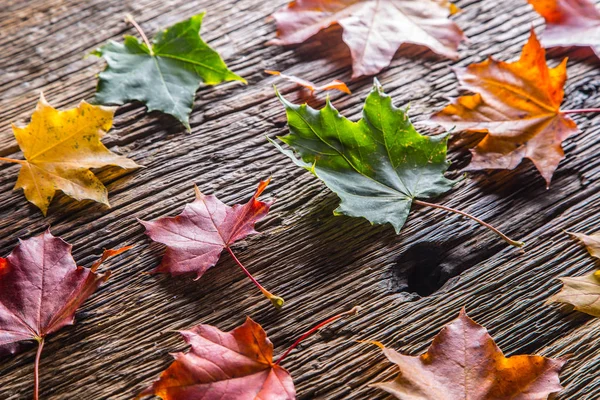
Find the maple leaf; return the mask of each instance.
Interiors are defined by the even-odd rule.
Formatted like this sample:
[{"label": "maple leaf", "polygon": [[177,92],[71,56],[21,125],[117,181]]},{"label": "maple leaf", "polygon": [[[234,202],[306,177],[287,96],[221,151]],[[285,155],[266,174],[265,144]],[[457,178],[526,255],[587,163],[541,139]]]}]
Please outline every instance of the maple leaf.
[{"label": "maple leaf", "polygon": [[46,336],[55,332],[67,325],[73,324],[75,312],[81,305],[110,275],[110,271],[101,274],[96,272],[101,263],[109,257],[122,253],[131,247],[126,247],[116,250],[105,250],[102,256],[90,269],[77,266],[71,255],[72,246],[60,239],[55,237],[48,230],[41,235],[20,241],[7,258],[0,258],[0,352],[14,354],[20,350],[20,342],[33,340],[38,342],[38,349],[35,364],[35,382],[34,399],[38,398],[38,369],[40,357]]},{"label": "maple leaf", "polygon": [[248,317],[245,323],[230,332],[223,332],[209,325],[199,325],[187,331],[180,332],[186,342],[192,346],[190,352],[173,354],[175,360],[153,385],[138,396],[155,395],[165,400],[212,399],[224,399],[251,400],[255,399],[274,400],[295,399],[295,390],[292,379],[288,371],[273,362],[273,346],[262,327]]},{"label": "maple leaf", "polygon": [[586,275],[578,277],[565,277],[559,278],[563,285],[561,291],[548,299],[546,304],[557,302],[573,305],[572,306],[577,310],[596,317],[600,317],[600,270]]},{"label": "maple leaf", "polygon": [[136,100],[145,104],[149,111],[157,110],[175,117],[190,131],[189,118],[192,108],[195,94],[201,84],[213,85],[226,81],[239,81],[246,83],[244,79],[229,70],[219,54],[207,45],[201,38],[199,33],[205,13],[201,13],[159,32],[151,44],[137,23],[130,16],[128,19],[138,31],[143,41],[131,36],[125,35],[123,44],[112,41],[96,50],[92,54],[105,59],[107,64],[106,69],[100,73],[96,97],[96,101],[102,104],[115,104],[120,105]]},{"label": "maple leaf", "polygon": [[546,400],[549,395],[562,389],[559,379],[559,372],[566,361],[558,359],[551,359],[535,355],[520,355],[505,357],[485,328],[478,324],[468,317],[463,309],[457,319],[445,326],[435,338],[426,353],[418,357],[402,355],[392,349],[383,348],[383,352],[388,359],[399,367],[399,376],[393,381],[375,384],[372,386],[382,389],[400,399],[422,400],[439,399],[449,400],[470,399],[502,400],[506,399],[521,400]]},{"label": "maple leaf", "polygon": [[588,0],[527,0],[546,21],[546,28],[543,35],[542,40],[544,47],[564,47],[577,46],[590,47],[599,58],[600,56],[600,13],[592,2]]},{"label": "maple leaf", "polygon": [[462,131],[479,133],[484,132],[485,136],[472,151],[472,160],[469,166],[470,170],[491,169],[514,169],[525,157],[531,160],[549,185],[553,174],[565,154],[560,143],[578,131],[576,123],[565,114],[582,110],[561,111],[560,106],[563,100],[564,92],[563,87],[566,80],[566,58],[555,68],[549,69],[545,60],[545,52],[532,29],[531,35],[518,61],[511,63],[497,61],[492,58],[478,64],[473,64],[466,68],[455,70],[461,87],[476,94],[461,97],[433,116],[431,120],[447,129],[457,128]]},{"label": "maple leaf", "polygon": [[447,144],[447,134],[431,137],[423,136],[416,131],[405,111],[394,106],[390,97],[385,94],[377,79],[366,100],[360,122],[353,122],[340,115],[328,99],[325,107],[319,111],[305,105],[294,105],[277,93],[286,110],[290,134],[279,138],[299,154],[298,159],[292,151],[284,149],[274,141],[269,139],[281,152],[293,160],[295,164],[308,170],[339,196],[341,204],[333,213],[365,218],[374,224],[390,223],[398,234],[406,220],[413,204],[437,208],[463,215],[491,229],[509,243],[516,246],[523,246],[522,242],[513,241],[494,228],[477,218],[458,210],[420,200],[439,196],[450,190],[457,182],[443,177],[450,163],[446,160]]},{"label": "maple leaf", "polygon": [[146,229],[146,234],[154,241],[165,244],[167,248],[160,265],[152,273],[169,273],[173,276],[195,272],[197,280],[210,268],[216,264],[225,248],[244,272],[270,301],[278,308],[283,306],[283,299],[270,293],[258,283],[236,257],[230,247],[233,243],[244,238],[248,235],[257,233],[254,228],[255,223],[267,215],[272,202],[266,203],[257,199],[269,183],[270,179],[266,181],[261,181],[255,193],[248,203],[244,205],[237,204],[232,207],[226,205],[213,195],[204,195],[195,187],[196,197],[195,201],[186,205],[184,210],[179,216],[161,218],[155,221],[140,221]]},{"label": "maple leaf", "polygon": [[460,28],[447,18],[458,9],[445,0],[297,0],[291,2],[288,6],[276,12],[273,16],[277,23],[278,38],[270,43],[285,45],[301,43],[326,28],[337,23],[343,28],[343,40],[350,49],[353,61],[353,78],[365,75],[374,75],[390,64],[395,53],[404,42],[425,46],[438,54],[454,59],[458,58],[457,48],[460,42],[465,38]]},{"label": "maple leaf", "polygon": [[193,400],[197,399],[210,400],[232,399],[239,400],[291,400],[296,398],[294,385],[290,373],[280,365],[287,355],[303,340],[324,326],[345,316],[355,315],[361,307],[355,307],[350,310],[333,316],[313,327],[292,344],[276,362],[273,361],[273,345],[262,327],[248,317],[244,323],[230,332],[223,332],[213,326],[202,324],[189,330],[180,332],[184,339],[192,347],[188,353],[177,353],[172,356],[176,359],[150,387],[141,392],[136,398],[155,395],[165,400]]},{"label": "maple leaf", "polygon": [[588,251],[591,256],[596,258],[600,258],[600,233],[592,234],[593,235],[588,235],[577,233],[568,232],[571,236],[583,243],[586,247]]},{"label": "maple leaf", "polygon": [[279,76],[297,84],[309,90],[311,97],[315,91],[319,91],[338,90],[347,94],[351,94],[350,90],[345,83],[339,80],[334,80],[329,83],[324,85],[318,86],[311,82],[291,75],[287,75],[277,71],[265,70],[265,73],[272,75]]},{"label": "maple leaf", "polygon": [[114,108],[90,105],[83,100],[76,108],[60,111],[54,108],[47,102],[42,94],[32,115],[30,124],[23,128],[12,125],[13,132],[26,160],[17,160],[0,157],[0,161],[16,163],[22,165],[14,190],[22,188],[27,199],[39,208],[45,216],[56,191],[60,190],[67,195],[77,200],[89,199],[109,206],[106,187],[89,169],[112,165],[124,168],[139,168],[134,161],[110,152],[99,140],[112,126]]},{"label": "maple leaf", "polygon": [[[561,291],[548,299],[547,304],[558,302],[572,305],[577,310],[596,317],[600,317],[600,270],[586,275],[578,277],[566,277],[558,278],[563,282],[563,287]],[[583,243],[592,257],[600,258],[600,234],[587,235],[576,233],[568,233],[572,236]]]}]

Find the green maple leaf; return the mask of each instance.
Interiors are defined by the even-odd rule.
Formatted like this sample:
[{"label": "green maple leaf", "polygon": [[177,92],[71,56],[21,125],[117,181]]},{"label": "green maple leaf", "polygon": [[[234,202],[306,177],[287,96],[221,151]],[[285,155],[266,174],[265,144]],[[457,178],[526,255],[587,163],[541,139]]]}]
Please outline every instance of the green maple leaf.
[{"label": "green maple leaf", "polygon": [[447,158],[447,135],[423,136],[416,131],[409,119],[406,110],[396,108],[377,80],[365,103],[361,120],[354,122],[342,116],[332,105],[328,99],[325,107],[318,111],[306,105],[294,105],[277,93],[286,110],[290,134],[278,138],[294,150],[287,150],[271,140],[274,145],[298,165],[310,171],[340,197],[340,205],[333,213],[365,218],[374,224],[390,223],[398,234],[406,220],[414,203],[439,208],[469,217],[493,230],[513,245],[522,246],[522,242],[515,242],[484,222],[461,211],[417,200],[434,198],[448,192],[457,182],[443,177],[450,164]]},{"label": "green maple leaf", "polygon": [[229,70],[219,54],[203,41],[199,33],[205,12],[174,25],[158,33],[150,44],[137,24],[131,20],[145,41],[126,35],[123,44],[111,41],[96,50],[92,54],[105,59],[107,63],[106,69],[99,74],[99,80],[95,100],[101,104],[115,104],[119,105],[136,100],[145,104],[149,111],[157,110],[173,116],[182,122],[190,131],[189,118],[193,104],[195,94],[201,83],[213,85],[226,81],[240,81],[246,83],[244,79]]},{"label": "green maple leaf", "polygon": [[443,177],[450,164],[446,159],[447,145],[447,135],[429,137],[419,134],[414,128],[405,111],[394,106],[390,97],[385,94],[376,80],[364,106],[362,119],[355,123],[340,115],[328,99],[325,107],[318,111],[306,105],[295,105],[279,96],[286,109],[290,134],[278,138],[290,146],[301,156],[299,160],[291,151],[282,149],[276,142],[277,148],[292,159],[297,164],[309,170],[339,196],[341,203],[334,213],[357,217],[363,217],[375,224],[391,223],[396,231],[400,231],[408,216],[414,199],[436,197],[449,191],[456,182]]}]

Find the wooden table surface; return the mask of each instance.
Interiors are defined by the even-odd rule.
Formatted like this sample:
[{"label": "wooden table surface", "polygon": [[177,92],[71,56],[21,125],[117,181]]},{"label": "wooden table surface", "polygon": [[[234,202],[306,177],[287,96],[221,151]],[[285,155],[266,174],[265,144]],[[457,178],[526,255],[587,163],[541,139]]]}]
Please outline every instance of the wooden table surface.
[{"label": "wooden table surface", "polygon": [[[232,70],[248,79],[248,85],[229,83],[199,89],[191,117],[192,132],[188,135],[180,123],[165,114],[149,113],[138,103],[119,107],[114,127],[103,141],[112,151],[126,155],[147,168],[137,170],[103,169],[97,174],[108,188],[111,209],[90,202],[78,203],[61,194],[53,201],[47,219],[18,192],[12,192],[19,166],[0,163],[0,256],[7,256],[19,239],[39,234],[48,228],[74,245],[74,257],[79,265],[89,266],[105,248],[134,245],[135,249],[105,265],[114,275],[77,313],[75,325],[63,329],[48,339],[41,361],[41,399],[129,399],[154,380],[171,361],[170,353],[186,348],[176,331],[204,322],[228,331],[250,316],[265,327],[278,355],[309,327],[339,311],[360,304],[364,309],[358,316],[336,322],[309,339],[283,362],[293,376],[300,399],[381,399],[389,397],[367,385],[393,377],[396,371],[376,347],[355,342],[367,339],[377,340],[405,353],[416,355],[425,351],[433,336],[465,306],[470,316],[487,328],[507,355],[536,353],[553,357],[570,356],[560,378],[565,388],[559,399],[600,399],[599,352],[600,321],[559,305],[544,305],[545,300],[561,288],[557,277],[587,273],[598,266],[563,230],[589,233],[600,229],[600,132],[597,114],[574,115],[582,132],[565,142],[566,159],[560,164],[549,191],[529,160],[513,171],[469,173],[465,181],[437,202],[478,215],[527,245],[524,252],[509,246],[491,233],[465,219],[436,210],[415,209],[399,236],[388,226],[371,226],[365,219],[333,216],[338,199],[322,183],[293,164],[264,139],[288,132],[283,108],[274,96],[273,83],[291,100],[322,107],[324,95],[311,99],[294,85],[263,73],[265,69],[279,70],[321,83],[336,78],[349,82],[353,95],[331,93],[333,104],[346,116],[358,120],[362,104],[373,83],[371,76],[350,81],[349,51],[341,44],[339,30],[291,48],[265,45],[275,34],[275,25],[266,18],[287,2],[254,0],[3,0],[0,6],[0,156],[21,157],[9,123],[27,124],[41,90],[53,106],[67,108],[94,96],[97,73],[104,69],[104,60],[83,56],[108,40],[136,33],[123,19],[129,12],[149,34],[206,9],[202,36],[220,52]],[[260,178],[274,178],[263,197],[277,199],[270,213],[258,226],[260,233],[234,246],[235,252],[262,284],[287,300],[281,312],[270,306],[227,254],[201,279],[143,274],[157,266],[164,248],[149,242],[136,218],[151,219],[178,214],[194,197],[193,184],[231,204],[248,201]],[[532,26],[543,33],[543,21],[524,0],[458,0],[463,11],[454,18],[470,38],[457,62],[443,59],[422,48],[403,47],[389,67],[376,76],[400,107],[410,103],[413,121],[421,121],[459,94],[451,66],[465,66],[491,55],[503,60],[516,60]],[[549,63],[555,66],[564,55],[570,55],[564,109],[600,106],[600,63],[586,51],[550,50]],[[34,345],[19,355],[0,359],[0,400],[32,398]],[[468,163],[469,153],[462,144],[452,141],[448,154],[454,163],[448,176],[458,176]]]}]

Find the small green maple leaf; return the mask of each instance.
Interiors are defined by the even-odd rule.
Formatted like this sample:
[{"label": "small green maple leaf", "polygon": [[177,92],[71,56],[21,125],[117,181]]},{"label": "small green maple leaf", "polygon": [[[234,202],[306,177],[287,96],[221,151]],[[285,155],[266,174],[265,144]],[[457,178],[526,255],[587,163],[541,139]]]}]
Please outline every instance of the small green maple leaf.
[{"label": "small green maple leaf", "polygon": [[106,69],[99,74],[99,79],[95,101],[101,104],[115,104],[119,105],[136,100],[145,104],[149,111],[157,110],[173,116],[179,120],[190,130],[189,119],[193,104],[195,94],[201,83],[213,85],[226,81],[240,81],[246,83],[243,78],[230,71],[218,53],[202,40],[199,33],[205,12],[174,25],[158,33],[150,44],[137,24],[130,19],[144,40],[126,35],[123,44],[111,41],[96,50],[92,54],[105,59],[107,63]]},{"label": "small green maple leaf", "polygon": [[509,243],[520,247],[523,243],[513,241],[488,224],[464,212],[419,200],[437,197],[449,191],[458,181],[447,179],[444,175],[450,164],[446,157],[448,135],[426,136],[418,134],[405,111],[394,106],[390,97],[384,93],[379,81],[375,80],[373,88],[366,100],[361,118],[357,123],[347,119],[336,110],[328,99],[325,107],[318,111],[306,105],[294,105],[277,93],[286,110],[290,134],[278,138],[293,149],[288,151],[269,139],[281,152],[289,157],[298,165],[310,171],[340,197],[340,204],[333,213],[365,218],[373,224],[390,223],[399,234],[410,212],[413,203],[457,213],[470,218],[491,229]]}]

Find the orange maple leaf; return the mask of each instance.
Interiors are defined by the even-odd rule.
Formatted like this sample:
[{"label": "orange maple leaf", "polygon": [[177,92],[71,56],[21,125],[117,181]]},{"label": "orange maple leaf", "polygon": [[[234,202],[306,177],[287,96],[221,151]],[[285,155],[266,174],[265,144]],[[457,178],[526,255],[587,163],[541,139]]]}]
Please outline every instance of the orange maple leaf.
[{"label": "orange maple leaf", "polygon": [[487,133],[472,151],[472,160],[469,166],[469,170],[492,169],[514,169],[525,157],[531,160],[549,185],[553,174],[564,155],[561,144],[565,139],[578,132],[577,124],[559,109],[565,95],[563,87],[566,80],[566,57],[557,67],[550,69],[546,63],[544,51],[532,29],[529,40],[523,49],[520,59],[512,63],[497,61],[491,58],[481,63],[471,65],[464,69],[455,69],[461,87],[477,94],[460,97],[454,102],[432,116],[431,120],[447,129],[455,128],[468,132],[482,132]]}]

